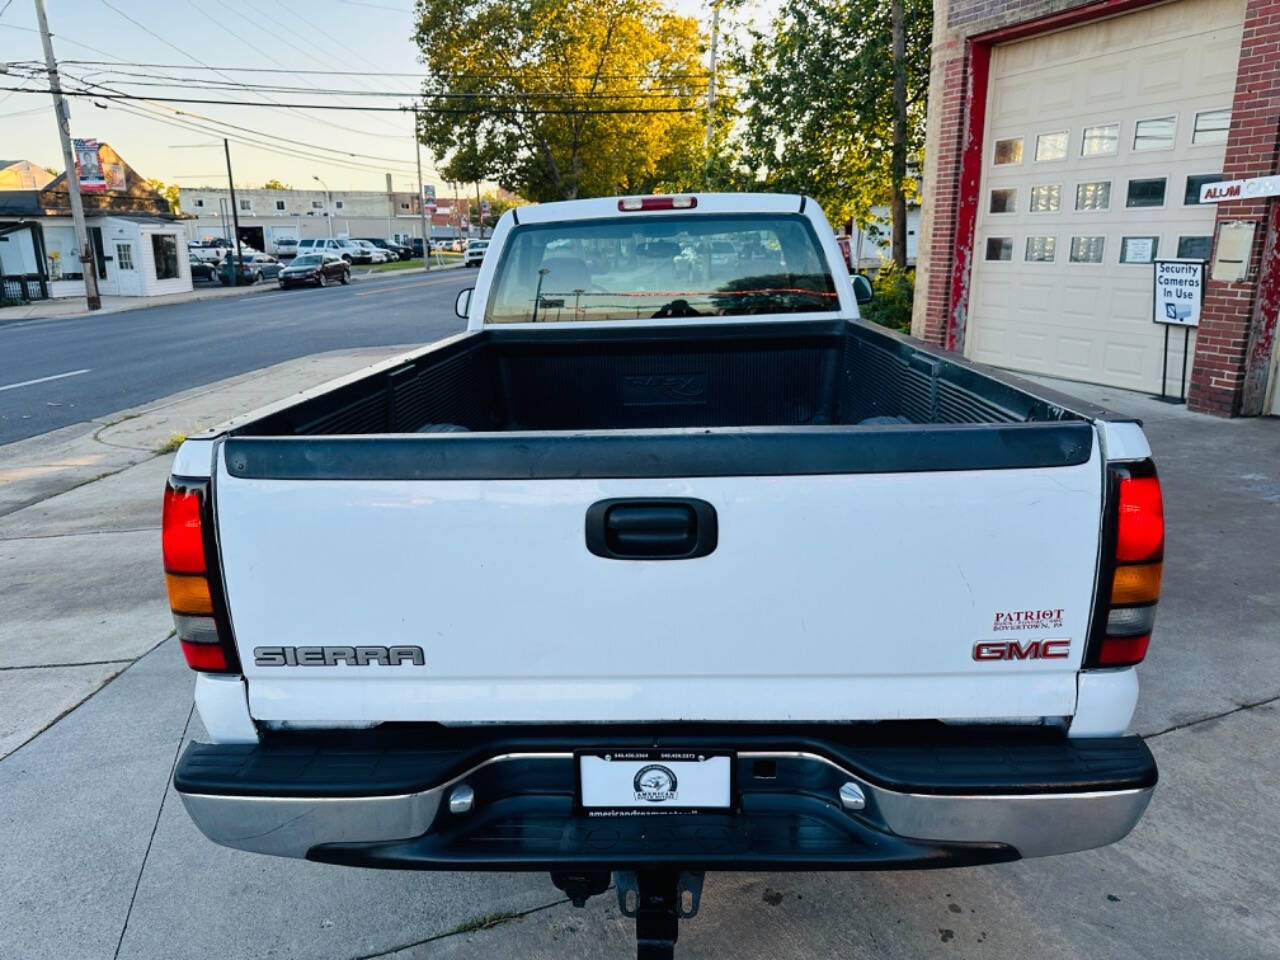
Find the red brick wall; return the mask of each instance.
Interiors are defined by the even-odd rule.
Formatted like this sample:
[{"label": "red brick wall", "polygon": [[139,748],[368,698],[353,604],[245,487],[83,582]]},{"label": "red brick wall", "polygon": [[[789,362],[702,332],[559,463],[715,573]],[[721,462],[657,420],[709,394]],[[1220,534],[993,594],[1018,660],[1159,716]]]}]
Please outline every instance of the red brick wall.
[{"label": "red brick wall", "polygon": [[923,295],[925,312],[922,339],[945,347],[954,259],[966,100],[966,68],[965,45],[961,40],[952,40],[933,48],[933,69],[942,75],[942,100],[929,103],[930,111],[941,111],[939,134],[930,157],[926,200],[932,205],[928,242],[929,258],[924,288],[917,296]]},{"label": "red brick wall", "polygon": [[[1189,409],[1226,416],[1261,412],[1261,387],[1252,390],[1246,407],[1246,381],[1264,382],[1274,340],[1280,268],[1275,247],[1277,199],[1220,203],[1217,212],[1217,225],[1233,221],[1250,221],[1257,224],[1247,279],[1240,282],[1207,281],[1188,396]],[[1280,142],[1280,0],[1249,0],[1246,8],[1243,38],[1223,173],[1225,179],[1243,179],[1276,174]]]}]

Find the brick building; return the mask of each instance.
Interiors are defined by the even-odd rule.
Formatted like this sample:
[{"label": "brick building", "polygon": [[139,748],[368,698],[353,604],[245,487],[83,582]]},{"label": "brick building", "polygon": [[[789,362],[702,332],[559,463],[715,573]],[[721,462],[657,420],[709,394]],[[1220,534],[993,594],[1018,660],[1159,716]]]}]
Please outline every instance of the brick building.
[{"label": "brick building", "polygon": [[[1153,392],[1160,389],[1166,355],[1163,327],[1152,322],[1153,258],[1207,261],[1201,323],[1188,340],[1188,403],[1192,409],[1229,416],[1280,412],[1275,335],[1280,298],[1280,200],[1274,195],[1212,203],[1200,201],[1204,184],[1276,176],[1280,138],[1280,0],[1099,0],[938,0],[935,25],[914,334],[973,358],[1014,369]],[[1167,356],[1170,392],[1176,393],[1183,361],[1182,332],[1174,329]],[[1237,253],[1228,238],[1247,241]]]}]

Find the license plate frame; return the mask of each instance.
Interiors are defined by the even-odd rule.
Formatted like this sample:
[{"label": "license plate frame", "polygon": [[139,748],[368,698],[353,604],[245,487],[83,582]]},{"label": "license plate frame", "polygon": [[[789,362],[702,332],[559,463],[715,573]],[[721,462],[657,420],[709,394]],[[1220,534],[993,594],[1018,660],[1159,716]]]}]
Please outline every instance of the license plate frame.
[{"label": "license plate frame", "polygon": [[[737,813],[739,802],[736,752],[727,749],[671,748],[623,748],[612,749],[579,749],[574,751],[574,810],[579,816],[600,817],[725,813]],[[675,796],[669,799],[656,797],[636,798],[636,790],[657,794],[669,779],[675,779]],[[640,771],[655,767],[648,791],[639,783]],[[607,769],[607,777],[615,782],[607,784],[601,780]],[[630,780],[630,788],[620,781]],[[678,796],[683,789],[685,798]]]}]

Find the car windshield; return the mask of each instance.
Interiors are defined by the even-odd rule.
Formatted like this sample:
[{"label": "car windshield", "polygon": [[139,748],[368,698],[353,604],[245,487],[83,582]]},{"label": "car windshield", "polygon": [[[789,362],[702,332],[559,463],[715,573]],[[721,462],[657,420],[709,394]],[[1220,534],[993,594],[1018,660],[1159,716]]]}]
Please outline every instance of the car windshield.
[{"label": "car windshield", "polygon": [[808,221],[799,215],[700,215],[692,214],[517,226],[504,248],[486,318],[487,323],[557,322],[742,315],[832,311],[839,308],[835,282]]},{"label": "car windshield", "polygon": [[295,258],[292,263],[293,266],[313,266],[318,265],[322,262],[322,258],[318,255],[306,255]]}]

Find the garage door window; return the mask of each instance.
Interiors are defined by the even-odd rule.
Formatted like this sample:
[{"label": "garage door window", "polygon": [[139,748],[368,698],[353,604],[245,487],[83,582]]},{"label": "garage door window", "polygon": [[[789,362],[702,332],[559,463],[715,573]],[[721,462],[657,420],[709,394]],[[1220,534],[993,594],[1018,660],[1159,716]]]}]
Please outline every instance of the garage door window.
[{"label": "garage door window", "polygon": [[1025,256],[1026,262],[1051,262],[1055,259],[1056,238],[1052,236],[1033,236],[1027,238]]},{"label": "garage door window", "polygon": [[1081,157],[1111,156],[1118,152],[1119,134],[1119,123],[1088,127],[1084,129],[1081,148]]},{"label": "garage door window", "polygon": [[1120,262],[1128,264],[1151,264],[1158,252],[1159,236],[1127,236],[1122,239]]},{"label": "garage door window", "polygon": [[1210,259],[1212,244],[1212,236],[1180,236],[1178,242],[1177,255],[1178,259],[1206,260]]},{"label": "garage door window", "polygon": [[1011,214],[1017,212],[1017,188],[1007,188],[991,190],[989,212],[993,214]]},{"label": "garage door window", "polygon": [[1194,145],[1222,144],[1227,141],[1230,124],[1231,113],[1229,109],[1200,112],[1196,115],[1192,141]]},{"label": "garage door window", "polygon": [[1030,209],[1031,213],[1046,212],[1054,212],[1060,210],[1061,194],[1061,185],[1053,184],[1049,185],[1037,185],[1032,188]]},{"label": "garage door window", "polygon": [[1076,190],[1075,209],[1079,211],[1104,211],[1110,209],[1110,201],[1111,181],[1094,181],[1079,183]]},{"label": "garage door window", "polygon": [[1071,238],[1070,261],[1074,263],[1101,263],[1103,259],[1105,236],[1079,236]]},{"label": "garage door window", "polygon": [[1176,127],[1176,117],[1168,116],[1137,121],[1133,147],[1135,152],[1170,149],[1174,146]]},{"label": "garage door window", "polygon": [[1166,177],[1145,179],[1133,179],[1128,181],[1128,189],[1126,201],[1126,208],[1141,208],[1162,207],[1164,203],[1166,186]]},{"label": "garage door window", "polygon": [[1065,159],[1067,154],[1069,133],[1066,131],[1038,134],[1036,145],[1035,162],[1041,162],[1056,161]]},{"label": "garage door window", "polygon": [[1014,165],[1021,164],[1022,160],[1023,142],[1022,137],[997,140],[995,144],[994,159],[994,165]]},{"label": "garage door window", "polygon": [[985,259],[989,261],[1011,261],[1012,257],[1013,241],[1011,237],[989,237],[986,242]]},{"label": "garage door window", "polygon": [[1218,182],[1223,178],[1220,173],[1211,174],[1191,175],[1186,178],[1184,194],[1184,205],[1199,205],[1201,188],[1206,184]]}]

